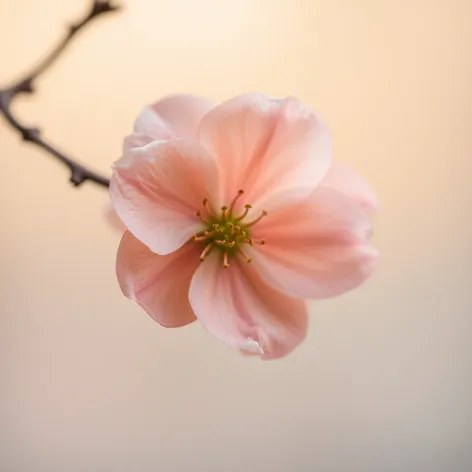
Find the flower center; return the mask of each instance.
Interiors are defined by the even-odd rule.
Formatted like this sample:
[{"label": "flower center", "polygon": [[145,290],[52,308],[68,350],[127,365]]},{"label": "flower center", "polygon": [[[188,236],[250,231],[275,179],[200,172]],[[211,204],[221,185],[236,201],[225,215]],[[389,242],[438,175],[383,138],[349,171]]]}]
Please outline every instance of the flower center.
[{"label": "flower center", "polygon": [[229,258],[239,255],[245,258],[246,262],[250,263],[252,259],[244,250],[244,245],[265,244],[265,239],[256,240],[251,237],[251,233],[252,227],[268,214],[264,209],[257,218],[247,221],[246,218],[252,208],[250,204],[244,204],[244,211],[237,216],[234,211],[235,205],[239,198],[244,194],[244,190],[239,190],[229,206],[222,206],[219,214],[215,215],[209,206],[208,199],[202,201],[203,210],[197,211],[196,215],[205,224],[205,229],[194,235],[193,240],[203,245],[203,250],[199,260],[204,261],[206,256],[213,250],[217,250],[221,252],[223,260],[223,268],[230,268]]}]

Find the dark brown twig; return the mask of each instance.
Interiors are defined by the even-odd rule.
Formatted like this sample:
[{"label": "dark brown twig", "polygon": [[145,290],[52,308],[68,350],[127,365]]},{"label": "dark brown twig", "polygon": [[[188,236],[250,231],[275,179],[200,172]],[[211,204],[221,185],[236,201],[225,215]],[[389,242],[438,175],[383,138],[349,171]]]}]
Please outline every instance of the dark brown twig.
[{"label": "dark brown twig", "polygon": [[34,91],[34,83],[38,77],[54,63],[78,32],[88,24],[89,22],[103,14],[115,11],[119,9],[118,5],[113,5],[111,1],[99,0],[94,0],[89,11],[84,18],[69,27],[67,34],[44,60],[31,70],[27,76],[8,88],[0,90],[0,109],[8,123],[18,131],[24,141],[29,142],[38,146],[53,156],[69,168],[71,175],[70,180],[73,185],[79,186],[88,180],[105,187],[109,187],[109,179],[91,170],[69,157],[52,145],[41,138],[40,131],[37,127],[28,127],[19,122],[11,111],[11,105],[15,98],[21,94],[32,94]]}]

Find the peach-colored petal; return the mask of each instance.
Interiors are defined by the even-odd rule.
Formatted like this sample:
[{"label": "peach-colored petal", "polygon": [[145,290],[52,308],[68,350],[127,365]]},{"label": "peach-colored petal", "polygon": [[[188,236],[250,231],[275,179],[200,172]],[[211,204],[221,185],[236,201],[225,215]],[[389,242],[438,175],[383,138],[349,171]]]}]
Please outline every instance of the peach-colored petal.
[{"label": "peach-colored petal", "polygon": [[327,130],[312,110],[293,98],[278,100],[259,94],[247,94],[235,98],[218,105],[205,115],[199,129],[199,138],[215,157],[218,163],[222,193],[219,204],[228,204],[241,188],[246,191],[245,200],[252,204],[260,204],[269,198],[274,191],[278,192],[296,188],[305,189],[309,194],[317,185],[325,175],[330,165],[331,143]]},{"label": "peach-colored petal", "polygon": [[204,228],[196,215],[204,198],[208,198],[213,201],[211,189],[217,191],[216,182],[216,167],[213,159],[198,142],[183,139],[149,143],[146,147],[128,150],[122,159],[115,164],[110,186],[110,194],[113,205],[119,217],[134,235],[154,252],[160,254],[168,254],[180,247],[194,234]]},{"label": "peach-colored petal", "polygon": [[215,251],[198,268],[191,282],[189,296],[191,305],[197,317],[205,328],[217,338],[233,347],[258,354],[265,359],[277,358],[286,355],[298,345],[305,335],[307,328],[307,312],[304,302],[287,296],[271,288],[261,279],[250,265],[237,258],[232,259],[230,269],[222,268],[221,254]]},{"label": "peach-colored petal", "polygon": [[250,249],[254,265],[266,281],[276,289],[295,297],[306,298],[324,298],[339,295],[358,286],[372,273],[378,253],[367,243],[371,230],[370,222],[360,207],[345,196],[332,189],[320,187],[307,199],[301,204],[269,213],[267,217],[254,227],[252,237],[266,239],[266,245],[256,246]]},{"label": "peach-colored petal", "polygon": [[166,327],[178,327],[190,323],[196,319],[188,300],[188,292],[191,279],[200,261],[198,249],[195,244],[188,244],[171,254],[164,256],[154,254],[127,230],[123,236],[118,250],[116,266],[117,277],[123,294],[127,297],[136,300],[139,304],[155,321]]},{"label": "peach-colored petal", "polygon": [[134,133],[126,139],[124,145],[127,149],[148,144],[150,142],[157,140],[164,140],[178,138],[185,138],[196,139],[198,127],[204,115],[214,107],[214,102],[207,99],[191,95],[183,94],[167,96],[166,97],[150,106],[145,107],[137,119],[134,126]]},{"label": "peach-colored petal", "polygon": [[373,190],[365,180],[350,166],[344,163],[334,161],[327,174],[320,184],[322,186],[332,188],[344,194],[360,204],[363,209],[370,213],[378,208],[377,198]]}]

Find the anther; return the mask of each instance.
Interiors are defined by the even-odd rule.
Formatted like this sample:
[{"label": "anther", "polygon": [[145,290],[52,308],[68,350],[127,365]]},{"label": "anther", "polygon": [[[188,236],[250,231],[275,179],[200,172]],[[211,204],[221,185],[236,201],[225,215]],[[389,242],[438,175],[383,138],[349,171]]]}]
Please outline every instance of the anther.
[{"label": "anther", "polygon": [[220,224],[216,223],[212,225],[212,227],[215,231],[219,231],[219,225]]},{"label": "anther", "polygon": [[248,213],[252,206],[248,204],[244,205],[245,209],[244,213],[239,216],[239,217],[235,219],[235,221],[239,221],[244,219]]},{"label": "anther", "polygon": [[254,245],[254,240],[250,238],[248,239],[246,239],[245,242],[252,246]]},{"label": "anther", "polygon": [[229,213],[231,216],[233,211],[237,200],[244,194],[244,190],[240,189],[237,194],[232,201],[230,205]]},{"label": "anther", "polygon": [[193,238],[194,242],[203,241],[207,239],[207,236],[198,236],[196,233]]},{"label": "anther", "polygon": [[212,212],[208,204],[208,200],[209,199],[205,198],[202,203],[203,203],[203,205],[205,209],[210,216],[214,216],[212,214]]},{"label": "anther", "polygon": [[230,242],[226,244],[227,247],[232,248],[234,247],[235,243],[234,239],[233,241]]},{"label": "anther", "polygon": [[224,253],[223,260],[223,267],[225,268],[229,268],[230,266],[228,262],[228,254],[226,253]]},{"label": "anther", "polygon": [[240,254],[244,257],[245,257],[247,263],[251,263],[252,262],[252,258],[243,250],[238,247],[237,249]]},{"label": "anther", "polygon": [[267,216],[267,214],[268,214],[266,210],[262,210],[262,212],[260,216],[251,222],[245,225],[246,227],[250,227],[254,225],[260,221],[263,217]]},{"label": "anther", "polygon": [[222,206],[221,209],[221,213],[222,211],[221,217],[223,221],[226,219],[226,212],[228,208],[227,206]]},{"label": "anther", "polygon": [[213,243],[209,243],[205,248],[201,254],[200,257],[200,261],[204,261],[204,260],[206,256],[210,251],[212,247]]},{"label": "anther", "polygon": [[224,240],[217,240],[213,242],[217,243],[216,244],[221,246],[225,244],[227,242]]}]

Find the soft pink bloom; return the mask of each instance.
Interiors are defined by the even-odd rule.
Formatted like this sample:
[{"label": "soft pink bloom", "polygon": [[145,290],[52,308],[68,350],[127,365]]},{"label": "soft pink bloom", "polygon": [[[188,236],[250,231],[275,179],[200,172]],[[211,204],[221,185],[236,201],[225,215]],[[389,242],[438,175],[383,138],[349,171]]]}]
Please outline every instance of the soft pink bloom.
[{"label": "soft pink bloom", "polygon": [[136,121],[134,133],[125,140],[123,157],[115,164],[110,190],[115,210],[128,229],[122,238],[117,257],[117,275],[123,293],[134,300],[161,325],[169,327],[184,326],[197,318],[210,333],[233,347],[256,354],[267,359],[285,356],[304,338],[307,328],[307,308],[304,300],[332,297],[357,287],[372,273],[378,253],[369,245],[371,226],[368,215],[376,208],[375,196],[365,181],[347,165],[331,164],[331,144],[327,130],[314,112],[293,98],[274,99],[258,94],[246,94],[217,105],[207,100],[186,95],[169,97],[145,109]]}]

